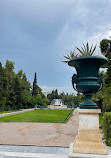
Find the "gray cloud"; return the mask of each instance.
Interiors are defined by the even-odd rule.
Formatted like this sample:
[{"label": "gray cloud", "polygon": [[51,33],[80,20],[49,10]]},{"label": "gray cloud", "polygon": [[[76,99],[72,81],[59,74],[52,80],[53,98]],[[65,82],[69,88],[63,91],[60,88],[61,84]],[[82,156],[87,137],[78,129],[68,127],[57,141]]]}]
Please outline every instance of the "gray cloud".
[{"label": "gray cloud", "polygon": [[[61,30],[56,41],[60,49],[65,52],[66,51],[70,50],[72,47],[73,46],[81,46],[82,42],[85,42],[90,41],[94,43],[96,43],[104,37],[105,37],[105,33],[107,38],[107,33],[109,30],[111,25],[110,21],[110,17],[109,10],[111,10],[111,2],[108,3],[107,2],[106,0],[101,1],[99,0],[95,0],[91,1],[87,0],[79,0],[73,8],[69,17],[65,24]],[[97,41],[92,41],[91,38],[92,40],[95,36]],[[101,39],[100,37],[101,34]],[[98,40],[97,38],[98,35]],[[110,6],[109,4],[110,3]]]}]

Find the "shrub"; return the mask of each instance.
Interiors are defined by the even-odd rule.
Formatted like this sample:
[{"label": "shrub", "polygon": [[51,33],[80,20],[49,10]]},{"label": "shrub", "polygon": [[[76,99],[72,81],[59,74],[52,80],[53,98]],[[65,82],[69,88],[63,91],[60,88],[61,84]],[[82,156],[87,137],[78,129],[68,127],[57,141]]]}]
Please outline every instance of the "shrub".
[{"label": "shrub", "polygon": [[106,144],[106,145],[111,146],[111,112],[106,112],[105,114],[104,112],[103,119],[103,132],[104,136],[103,139],[105,140]]},{"label": "shrub", "polygon": [[10,111],[11,109],[12,108],[8,105],[6,108],[6,111]]}]

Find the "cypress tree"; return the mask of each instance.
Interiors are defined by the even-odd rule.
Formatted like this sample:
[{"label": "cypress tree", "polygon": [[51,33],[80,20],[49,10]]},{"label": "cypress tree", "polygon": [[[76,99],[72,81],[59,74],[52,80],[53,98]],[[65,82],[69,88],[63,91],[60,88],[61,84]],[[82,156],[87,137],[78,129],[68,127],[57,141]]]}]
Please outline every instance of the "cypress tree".
[{"label": "cypress tree", "polygon": [[33,84],[32,95],[33,95],[37,96],[38,92],[38,89],[37,86],[38,88],[37,83],[36,71],[35,74]]}]

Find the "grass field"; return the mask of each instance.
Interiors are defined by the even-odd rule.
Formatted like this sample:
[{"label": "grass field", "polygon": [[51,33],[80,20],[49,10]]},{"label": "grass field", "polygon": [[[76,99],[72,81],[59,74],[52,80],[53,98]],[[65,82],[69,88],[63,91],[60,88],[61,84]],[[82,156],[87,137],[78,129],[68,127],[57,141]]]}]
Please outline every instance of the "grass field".
[{"label": "grass field", "polygon": [[2,117],[0,117],[0,122],[45,122],[56,123],[58,122],[63,123],[66,117],[70,114],[71,110],[43,110],[39,109],[41,110],[35,110],[28,112],[26,112],[18,114],[8,116]]}]

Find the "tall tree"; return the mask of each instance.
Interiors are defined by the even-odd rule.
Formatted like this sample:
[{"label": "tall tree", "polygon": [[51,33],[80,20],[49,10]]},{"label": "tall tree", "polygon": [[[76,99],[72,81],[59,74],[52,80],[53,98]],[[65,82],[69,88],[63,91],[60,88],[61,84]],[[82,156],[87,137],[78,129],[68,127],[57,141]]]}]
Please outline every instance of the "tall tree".
[{"label": "tall tree", "polygon": [[103,107],[102,108],[103,112],[107,111],[111,111],[111,96],[110,98],[111,94],[111,40],[107,39],[103,39],[100,43],[100,46],[101,52],[104,56],[105,54],[105,56],[108,60],[108,62],[106,66],[107,70],[105,74],[105,82],[102,92],[103,101],[102,104]]},{"label": "tall tree", "polygon": [[6,77],[7,80],[6,93],[6,105],[11,107],[14,106],[15,102],[15,97],[14,86],[13,82],[14,83],[15,74],[14,69],[14,62],[7,60],[5,66],[5,70],[4,68]]},{"label": "tall tree", "polygon": [[6,96],[5,98],[4,94],[5,93],[3,88],[4,87],[4,83],[3,78],[4,80],[4,76],[3,73],[4,75],[3,70],[2,63],[0,61],[0,109],[1,111],[4,110],[6,101]]},{"label": "tall tree", "polygon": [[111,40],[107,39],[103,39],[100,43],[100,46],[101,52],[108,60],[108,62],[106,66],[107,68],[107,70],[105,78],[105,83],[109,86],[110,86],[111,80]]},{"label": "tall tree", "polygon": [[111,40],[107,39],[102,39],[104,40],[100,41],[100,49],[102,54],[106,57],[110,54],[111,54]]},{"label": "tall tree", "polygon": [[[35,104],[48,104],[48,100],[49,101],[42,93],[42,89],[37,85],[37,78],[36,73],[35,73],[33,85],[33,89],[31,92],[31,85],[29,81],[27,79],[26,74],[22,71],[24,70],[19,70],[19,72],[17,73],[14,72],[14,62],[7,60],[5,65],[6,66],[2,67],[2,63],[0,61],[0,111],[7,110],[16,109],[25,108],[34,107]],[[33,93],[33,97],[32,95]]]},{"label": "tall tree", "polygon": [[33,84],[32,95],[37,96],[38,92],[37,83],[36,71],[35,74]]},{"label": "tall tree", "polygon": [[51,94],[48,94],[47,97],[50,101],[50,102],[54,99],[60,99],[60,96],[58,94],[58,90],[56,89],[57,90],[52,90]]},{"label": "tall tree", "polygon": [[0,96],[2,96],[3,84],[3,70],[1,62],[0,63]]},{"label": "tall tree", "polygon": [[15,105],[16,105],[18,109],[22,107],[19,107],[21,103],[22,93],[21,85],[19,77],[16,75],[14,81],[13,85],[14,83],[14,88],[15,96],[14,94],[15,100]]},{"label": "tall tree", "polygon": [[16,90],[17,102],[21,109],[22,108],[26,108],[27,106],[27,109],[30,105],[31,103],[30,99],[31,101],[30,97],[31,99],[31,89],[30,91],[31,87],[29,80],[28,82],[27,79],[26,74],[22,72],[24,71],[22,70],[20,70],[17,74],[16,79],[15,77],[15,81],[16,85],[15,84]]}]

